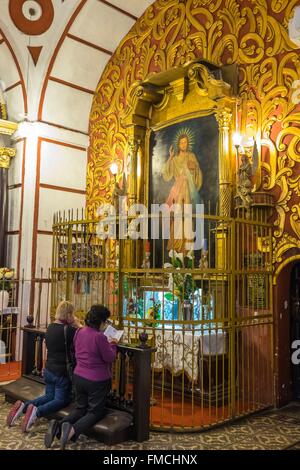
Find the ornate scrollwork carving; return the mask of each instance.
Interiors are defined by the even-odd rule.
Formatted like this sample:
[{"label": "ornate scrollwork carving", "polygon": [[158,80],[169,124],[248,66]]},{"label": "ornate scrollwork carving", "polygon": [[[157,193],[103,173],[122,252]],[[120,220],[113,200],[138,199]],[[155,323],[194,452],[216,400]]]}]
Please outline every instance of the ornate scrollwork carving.
[{"label": "ornate scrollwork carving", "polygon": [[6,120],[7,118],[7,112],[6,103],[4,98],[3,93],[0,88],[0,119]]},{"label": "ornate scrollwork carving", "polygon": [[232,119],[232,113],[226,111],[216,112],[216,119],[219,125],[219,128],[222,129],[229,129],[231,125]]},{"label": "ornate scrollwork carving", "polygon": [[10,159],[16,155],[16,150],[14,149],[4,147],[0,147],[0,168],[4,168],[8,169],[10,165]]},{"label": "ornate scrollwork carving", "polygon": [[[262,139],[261,185],[264,190],[275,194],[277,216],[274,237],[274,262],[281,263],[292,248],[300,248],[297,238],[299,234],[296,206],[298,202],[299,151],[300,146],[299,115],[300,105],[292,102],[292,83],[300,78],[300,63],[297,47],[288,37],[288,23],[299,0],[249,0],[248,5],[242,5],[236,0],[188,0],[181,2],[174,0],[158,0],[149,7],[122,42],[108,64],[98,85],[92,108],[90,123],[91,144],[88,168],[88,205],[91,211],[102,201],[107,200],[107,186],[109,162],[112,153],[122,160],[126,152],[125,131],[119,117],[126,107],[126,99],[129,90],[136,81],[143,80],[150,74],[164,71],[199,58],[207,60],[219,65],[239,64],[239,94],[246,108],[259,144],[258,136]],[[260,178],[255,185],[259,190]]]}]

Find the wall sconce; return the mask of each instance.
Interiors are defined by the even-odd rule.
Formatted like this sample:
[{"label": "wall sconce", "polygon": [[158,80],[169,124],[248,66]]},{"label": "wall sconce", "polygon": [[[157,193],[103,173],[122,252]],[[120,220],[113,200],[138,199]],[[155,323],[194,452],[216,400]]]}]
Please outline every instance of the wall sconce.
[{"label": "wall sconce", "polygon": [[24,120],[18,124],[18,136],[22,138],[33,138],[35,137],[39,134],[40,130],[40,123],[39,123],[35,121],[30,121],[26,116]]},{"label": "wall sconce", "polygon": [[237,132],[236,131],[233,135],[233,143],[236,148],[239,148],[241,146],[242,140],[243,138],[241,134]]},{"label": "wall sconce", "polygon": [[110,167],[110,171],[113,176],[115,181],[116,181],[116,177],[118,173],[118,167],[117,163],[113,162],[115,163],[112,163]]}]

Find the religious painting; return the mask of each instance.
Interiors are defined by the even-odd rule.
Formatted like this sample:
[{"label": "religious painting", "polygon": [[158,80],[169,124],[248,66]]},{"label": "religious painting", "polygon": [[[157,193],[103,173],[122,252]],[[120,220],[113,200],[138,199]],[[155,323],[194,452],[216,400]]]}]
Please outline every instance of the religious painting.
[{"label": "religious painting", "polygon": [[[153,131],[150,138],[150,147],[149,151],[150,165],[149,200],[150,204],[166,204],[170,207],[174,204],[192,204],[194,214],[197,204],[204,204],[204,214],[216,215],[219,192],[219,166],[218,162],[219,134],[217,122],[214,115],[201,117],[190,119]],[[173,240],[171,235],[165,247],[165,252],[173,249],[181,254],[185,252],[184,246],[185,240]],[[208,227],[205,227],[205,239],[209,238]]]}]

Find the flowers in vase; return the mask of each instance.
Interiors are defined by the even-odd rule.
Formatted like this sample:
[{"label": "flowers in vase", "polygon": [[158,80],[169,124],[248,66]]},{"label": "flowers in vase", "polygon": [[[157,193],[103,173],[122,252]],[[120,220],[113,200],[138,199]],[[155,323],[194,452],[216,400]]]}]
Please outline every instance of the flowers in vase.
[{"label": "flowers in vase", "polygon": [[12,281],[14,277],[14,270],[10,268],[4,267],[2,268],[0,268],[0,290],[10,290],[12,286]]},{"label": "flowers in vase", "polygon": [[168,300],[172,300],[174,295],[181,303],[185,302],[192,303],[193,301],[193,296],[195,289],[195,283],[191,273],[182,273],[181,269],[193,269],[193,254],[194,253],[190,252],[184,257],[183,253],[178,253],[174,250],[169,251],[169,256],[171,260],[171,263],[165,263],[163,268],[175,268],[177,272],[173,272],[169,274],[168,290],[171,291],[165,295]]}]

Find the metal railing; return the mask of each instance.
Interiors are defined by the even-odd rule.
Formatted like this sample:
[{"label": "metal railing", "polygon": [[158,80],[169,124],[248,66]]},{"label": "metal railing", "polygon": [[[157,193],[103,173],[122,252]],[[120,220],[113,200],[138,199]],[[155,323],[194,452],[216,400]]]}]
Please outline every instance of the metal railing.
[{"label": "metal railing", "polygon": [[115,324],[124,329],[123,342],[135,344],[141,332],[147,332],[156,353],[152,355],[151,411],[150,420],[152,429],[183,431],[197,431],[273,405],[273,360],[272,255],[272,227],[263,220],[236,219],[210,215],[203,215],[205,242],[201,250],[183,253],[184,257],[170,254],[176,246],[172,232],[168,240],[134,240],[128,239],[104,240],[99,236],[99,219],[79,218],[70,213],[66,216],[57,215],[53,226],[52,315],[59,301],[65,298],[75,303],[78,315],[84,315],[92,303],[103,303],[110,308]]},{"label": "metal railing", "polygon": [[22,338],[21,329],[24,325],[29,324],[39,327],[47,327],[50,320],[51,282],[50,271],[45,279],[42,270],[40,279],[26,280],[23,272],[20,279],[0,279],[0,381],[12,380],[19,377],[21,372],[22,348]]}]

